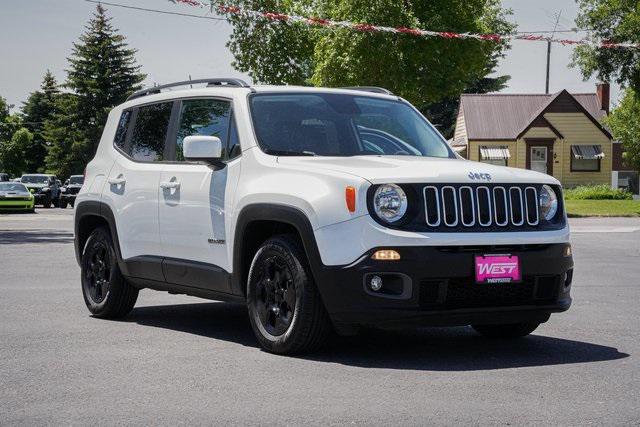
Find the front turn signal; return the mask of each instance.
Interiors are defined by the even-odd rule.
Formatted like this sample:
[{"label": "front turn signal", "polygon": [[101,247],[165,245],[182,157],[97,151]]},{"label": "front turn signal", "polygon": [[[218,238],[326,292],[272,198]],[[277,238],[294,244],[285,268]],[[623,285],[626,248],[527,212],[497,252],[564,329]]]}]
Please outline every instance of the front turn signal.
[{"label": "front turn signal", "polygon": [[345,196],[347,208],[350,213],[354,213],[356,210],[356,189],[352,186],[347,186],[345,190]]}]

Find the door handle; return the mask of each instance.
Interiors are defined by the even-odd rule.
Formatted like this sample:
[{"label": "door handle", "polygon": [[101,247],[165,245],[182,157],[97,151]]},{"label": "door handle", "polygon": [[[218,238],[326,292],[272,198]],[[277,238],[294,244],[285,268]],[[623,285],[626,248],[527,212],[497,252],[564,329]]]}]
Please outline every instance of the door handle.
[{"label": "door handle", "polygon": [[123,185],[126,183],[126,179],[124,177],[120,176],[116,178],[109,178],[108,180],[109,184],[114,185]]},{"label": "door handle", "polygon": [[160,187],[164,189],[179,189],[180,187],[180,182],[176,181],[170,181],[168,182],[162,182],[160,183]]}]

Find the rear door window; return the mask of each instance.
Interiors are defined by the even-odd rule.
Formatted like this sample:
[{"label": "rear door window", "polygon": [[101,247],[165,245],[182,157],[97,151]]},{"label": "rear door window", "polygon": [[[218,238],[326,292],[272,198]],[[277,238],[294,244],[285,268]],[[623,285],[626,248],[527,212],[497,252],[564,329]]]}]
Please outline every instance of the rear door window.
[{"label": "rear door window", "polygon": [[173,104],[172,102],[167,102],[142,106],[138,109],[134,127],[131,138],[130,148],[127,150],[129,155],[136,161],[155,162],[164,160],[164,150]]}]

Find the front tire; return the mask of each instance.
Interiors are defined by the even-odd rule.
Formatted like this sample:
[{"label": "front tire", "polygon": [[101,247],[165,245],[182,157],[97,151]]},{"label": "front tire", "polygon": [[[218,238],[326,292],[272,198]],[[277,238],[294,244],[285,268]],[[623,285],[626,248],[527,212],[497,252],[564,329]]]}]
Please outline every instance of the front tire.
[{"label": "front tire", "polygon": [[59,207],[62,209],[66,209],[67,207],[67,201],[65,200],[61,200],[59,203]]},{"label": "front tire", "polygon": [[81,275],[82,291],[85,302],[90,312],[97,317],[111,319],[116,319],[126,316],[133,308],[136,302],[139,291],[128,283],[122,275],[118,267],[116,254],[110,234],[105,228],[99,227],[92,232],[88,239],[82,256]]},{"label": "front tire", "polygon": [[52,202],[50,198],[48,197],[44,200],[43,207],[48,209],[51,208]]},{"label": "front tire", "polygon": [[255,255],[250,268],[247,286],[247,302],[251,326],[260,344],[266,351],[279,354],[291,354],[309,352],[316,350],[325,344],[331,333],[331,324],[309,269],[306,257],[299,241],[295,236],[281,235],[269,239],[261,246]]},{"label": "front tire", "polygon": [[535,331],[540,324],[536,322],[531,323],[519,323],[513,324],[491,325],[472,325],[473,329],[485,337],[497,339],[513,339],[523,337],[528,335]]}]

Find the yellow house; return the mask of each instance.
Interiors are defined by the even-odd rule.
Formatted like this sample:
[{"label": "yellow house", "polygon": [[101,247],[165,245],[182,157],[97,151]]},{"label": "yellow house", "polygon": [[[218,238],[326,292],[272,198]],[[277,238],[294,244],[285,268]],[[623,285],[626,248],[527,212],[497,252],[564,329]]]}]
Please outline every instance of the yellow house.
[{"label": "yellow house", "polygon": [[609,85],[598,85],[598,92],[587,94],[571,94],[565,90],[552,95],[526,94],[462,94],[452,147],[465,158],[493,164],[530,169],[549,174],[557,178],[566,188],[582,184],[610,184],[612,180],[612,135],[601,123],[609,108]]}]

